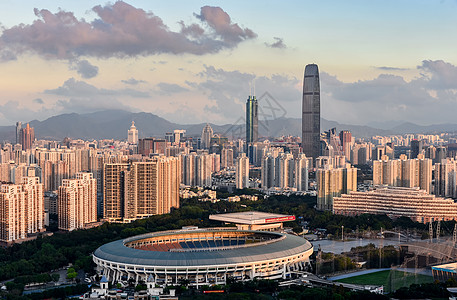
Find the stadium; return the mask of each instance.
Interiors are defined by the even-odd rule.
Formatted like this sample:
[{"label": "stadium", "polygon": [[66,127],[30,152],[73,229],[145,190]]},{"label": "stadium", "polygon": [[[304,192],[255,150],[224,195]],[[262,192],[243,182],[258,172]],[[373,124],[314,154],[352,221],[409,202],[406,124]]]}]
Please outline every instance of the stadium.
[{"label": "stadium", "polygon": [[306,240],[297,236],[275,232],[244,230],[226,228],[210,228],[204,229],[192,228],[170,231],[150,233],[112,242],[99,247],[93,254],[93,259],[97,267],[97,272],[105,276],[110,282],[119,282],[131,280],[149,282],[153,282],[158,285],[187,283],[192,286],[219,284],[224,284],[230,277],[237,280],[266,279],[285,279],[290,277],[293,272],[305,270],[309,261],[309,257],[313,252],[313,246]]}]

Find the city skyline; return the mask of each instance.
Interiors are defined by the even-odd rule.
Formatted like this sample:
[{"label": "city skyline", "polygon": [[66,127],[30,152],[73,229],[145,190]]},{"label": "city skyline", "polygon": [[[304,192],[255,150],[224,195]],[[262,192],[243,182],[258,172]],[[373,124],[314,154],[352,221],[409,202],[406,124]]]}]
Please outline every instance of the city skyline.
[{"label": "city skyline", "polygon": [[[288,117],[298,118],[301,101],[301,72],[306,64],[317,63],[321,70],[322,118],[350,124],[371,124],[404,121],[425,124],[452,122],[455,103],[457,64],[453,50],[457,44],[457,40],[450,37],[457,21],[452,17],[457,5],[454,1],[430,2],[423,1],[387,2],[374,2],[367,5],[354,1],[342,3],[331,1],[317,5],[311,2],[292,2],[287,5],[271,2],[261,6],[254,2],[242,5],[238,2],[194,2],[174,1],[174,5],[157,2],[130,1],[105,4],[83,1],[76,4],[65,1],[25,1],[18,5],[11,1],[1,1],[0,6],[0,22],[3,28],[0,37],[0,54],[2,67],[0,73],[0,125],[12,125],[17,121],[42,120],[57,114],[69,112],[83,113],[112,108],[151,112],[172,121],[191,123],[209,122],[219,124],[233,123],[244,114],[244,99],[254,78],[258,94],[268,92],[283,105]],[[116,44],[106,36],[107,27],[115,28],[118,38]],[[88,40],[75,38],[84,32]],[[263,18],[251,18],[252,11]],[[128,21],[127,15],[134,16],[135,22]],[[100,43],[94,42],[94,37],[99,37]],[[155,29],[144,32],[141,28]]]}]

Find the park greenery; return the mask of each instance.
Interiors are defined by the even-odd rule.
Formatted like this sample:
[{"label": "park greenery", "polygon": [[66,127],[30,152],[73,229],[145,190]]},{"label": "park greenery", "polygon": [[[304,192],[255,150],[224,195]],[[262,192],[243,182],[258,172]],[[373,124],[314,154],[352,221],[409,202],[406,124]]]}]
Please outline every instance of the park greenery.
[{"label": "park greenery", "polygon": [[[215,203],[208,201],[200,201],[195,198],[181,200],[181,207],[173,210],[169,214],[153,216],[127,224],[115,223],[105,223],[98,227],[85,230],[78,230],[70,232],[54,232],[52,236],[39,237],[34,240],[4,248],[0,248],[0,280],[14,279],[15,288],[20,290],[21,286],[31,283],[49,282],[52,271],[71,265],[72,270],[68,270],[67,277],[78,281],[75,275],[80,269],[89,274],[94,274],[94,265],[91,255],[99,246],[115,240],[149,232],[177,229],[187,226],[212,227],[217,226],[225,226],[219,222],[210,220],[208,215],[213,214],[255,210],[275,213],[295,215],[297,220],[284,224],[292,228],[294,232],[300,233],[303,229],[302,225],[306,222],[310,229],[323,228],[331,235],[338,236],[343,225],[345,233],[361,232],[369,230],[391,229],[397,227],[420,231],[427,231],[426,225],[412,221],[408,218],[400,218],[393,220],[385,215],[362,215],[353,217],[334,215],[330,212],[322,212],[315,209],[316,197],[292,195],[288,196],[282,195],[266,196],[255,190],[243,189],[231,193],[221,190],[216,191],[219,199],[235,195],[251,195],[255,194],[259,196],[257,201],[244,200],[237,202],[220,201]],[[385,248],[383,252],[383,260],[382,267],[398,264],[401,255],[397,250]],[[378,250],[374,248],[365,250],[368,267],[379,267]],[[353,267],[352,262],[342,257],[337,257],[334,264],[343,266],[347,269]],[[454,224],[443,224],[442,229],[453,228]],[[305,294],[311,292],[303,290]]]}]

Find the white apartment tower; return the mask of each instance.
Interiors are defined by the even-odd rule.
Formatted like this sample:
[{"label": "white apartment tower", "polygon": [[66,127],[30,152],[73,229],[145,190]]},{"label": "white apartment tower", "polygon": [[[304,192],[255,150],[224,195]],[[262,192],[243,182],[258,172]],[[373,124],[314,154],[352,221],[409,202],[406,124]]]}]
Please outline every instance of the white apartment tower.
[{"label": "white apartment tower", "polygon": [[4,184],[0,185],[0,243],[8,244],[18,240],[26,238],[28,234],[39,232],[44,230],[44,210],[43,185],[39,183],[39,177],[24,177],[21,184]]},{"label": "white apartment tower", "polygon": [[236,172],[235,174],[236,188],[241,189],[245,188],[249,188],[249,158],[247,157],[245,153],[240,153],[236,161]]},{"label": "white apartment tower", "polygon": [[97,183],[95,178],[94,180],[92,173],[76,173],[76,179],[65,179],[63,180],[58,192],[58,221],[59,229],[70,231],[77,229],[85,228],[87,224],[92,223],[97,221]]}]

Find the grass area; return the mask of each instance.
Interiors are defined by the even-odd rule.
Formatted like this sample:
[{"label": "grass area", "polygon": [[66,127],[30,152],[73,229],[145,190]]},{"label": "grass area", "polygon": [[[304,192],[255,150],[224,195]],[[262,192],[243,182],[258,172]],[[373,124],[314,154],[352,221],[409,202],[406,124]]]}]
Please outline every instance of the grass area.
[{"label": "grass area", "polygon": [[434,282],[433,277],[420,274],[416,274],[407,272],[392,270],[386,270],[382,271],[337,280],[337,282],[357,284],[364,285],[384,285],[384,292],[389,292],[394,291],[402,287],[408,287],[412,284],[416,284],[429,283]]}]

